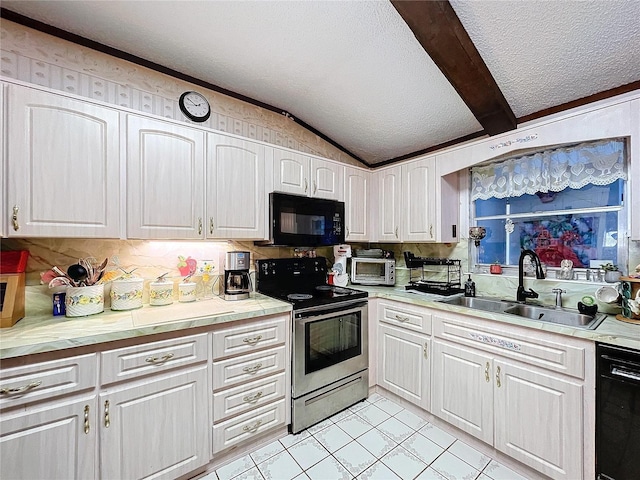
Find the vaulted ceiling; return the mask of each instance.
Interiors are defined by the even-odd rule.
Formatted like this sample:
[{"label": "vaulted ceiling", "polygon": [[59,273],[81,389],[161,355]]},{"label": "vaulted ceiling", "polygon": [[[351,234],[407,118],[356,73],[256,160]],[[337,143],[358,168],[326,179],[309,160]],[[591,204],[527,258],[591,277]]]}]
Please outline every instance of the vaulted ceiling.
[{"label": "vaulted ceiling", "polygon": [[469,138],[512,130],[519,123],[599,97],[640,88],[640,1],[599,0],[595,1],[478,0],[422,1],[353,0],[349,1],[192,1],[122,0],[26,1],[2,0],[3,17],[13,12],[132,55],[249,99],[276,111],[287,111],[294,119],[370,165],[381,164]]}]

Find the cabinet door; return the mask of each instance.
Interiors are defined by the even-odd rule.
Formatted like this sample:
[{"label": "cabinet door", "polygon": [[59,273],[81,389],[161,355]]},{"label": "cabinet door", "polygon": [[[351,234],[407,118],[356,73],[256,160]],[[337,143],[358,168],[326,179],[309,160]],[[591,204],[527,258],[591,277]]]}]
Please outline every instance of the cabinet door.
[{"label": "cabinet door", "polygon": [[435,165],[434,156],[426,159],[412,162],[402,166],[402,173],[404,204],[403,211],[404,215],[402,223],[402,241],[427,242],[435,241],[434,206],[435,199],[434,186],[434,173]]},{"label": "cabinet door", "polygon": [[118,238],[120,234],[120,188],[119,115],[117,111],[87,102],[16,85],[9,85],[7,104],[7,197],[8,235],[18,237],[40,236],[53,237],[85,237]]},{"label": "cabinet door", "polygon": [[384,388],[400,396],[425,409],[429,409],[430,399],[429,395],[430,381],[429,355],[430,347],[430,337],[418,334],[401,329],[381,324],[378,330],[378,366],[377,370],[378,384]]},{"label": "cabinet door", "polygon": [[179,371],[171,375],[164,375],[154,380],[117,389],[103,391],[100,396],[100,421],[101,425],[100,448],[100,476],[104,479],[136,479],[147,478],[153,475],[153,479],[175,479],[208,463],[210,458],[209,435],[210,422],[208,411],[207,366],[195,369]]},{"label": "cabinet door", "polygon": [[583,386],[528,366],[524,368],[510,363],[496,360],[493,381],[495,385],[495,447],[517,460],[555,479],[582,479],[583,467],[583,421],[584,415],[582,407]]},{"label": "cabinet door", "polygon": [[630,207],[631,211],[630,220],[631,218],[630,232],[632,240],[640,241],[640,99],[631,100],[631,129],[632,133],[630,143],[630,154],[631,158],[630,167],[629,180],[630,184],[628,189],[631,195],[631,200]]},{"label": "cabinet door", "polygon": [[272,155],[272,148],[257,143],[215,134],[209,134],[206,173],[206,187],[207,238],[248,239],[260,240],[265,238],[266,225],[265,220],[266,206],[265,179],[265,167],[267,155]]},{"label": "cabinet door", "polygon": [[192,128],[134,115],[127,116],[127,238],[170,239],[203,239],[204,219],[204,133]]},{"label": "cabinet door", "polygon": [[346,226],[345,241],[370,241],[370,196],[370,173],[366,171],[347,167],[345,171],[345,222]]},{"label": "cabinet door", "polygon": [[84,480],[96,477],[96,460],[97,418],[96,397],[92,396],[82,399],[46,403],[36,407],[21,409],[15,413],[3,413],[0,418],[0,479],[37,479]]},{"label": "cabinet door", "polygon": [[433,391],[431,412],[451,424],[479,438],[488,444],[493,444],[493,380],[492,373],[493,365],[491,357],[476,351],[451,345],[435,339],[433,355]]},{"label": "cabinet door", "polygon": [[311,158],[311,196],[316,197],[340,201],[344,201],[344,166],[339,164],[315,158]]},{"label": "cabinet door", "polygon": [[396,167],[376,172],[377,188],[378,213],[377,230],[377,241],[396,242],[400,242],[400,221],[401,187],[402,183],[401,174],[401,167]]},{"label": "cabinet door", "polygon": [[311,188],[309,176],[311,161],[310,157],[300,154],[282,150],[274,149],[274,159],[273,163],[274,169],[274,191],[294,194],[308,196]]}]

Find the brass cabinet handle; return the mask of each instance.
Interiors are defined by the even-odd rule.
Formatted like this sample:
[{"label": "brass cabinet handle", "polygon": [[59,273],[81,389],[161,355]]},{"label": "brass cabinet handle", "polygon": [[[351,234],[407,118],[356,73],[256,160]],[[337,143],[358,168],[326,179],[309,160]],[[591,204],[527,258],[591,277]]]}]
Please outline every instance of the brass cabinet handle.
[{"label": "brass cabinet handle", "polygon": [[20,387],[8,388],[4,388],[0,389],[0,394],[7,395],[11,395],[23,393],[27,391],[35,388],[41,385],[43,381],[38,381],[36,382],[32,382],[26,385]]},{"label": "brass cabinet handle", "polygon": [[262,364],[260,363],[257,364],[252,366],[248,366],[243,368],[243,371],[249,374],[255,374],[258,370],[262,368]]},{"label": "brass cabinet handle", "polygon": [[425,342],[423,348],[423,352],[425,360],[426,359],[428,359],[428,344],[429,343]]},{"label": "brass cabinet handle", "polygon": [[89,405],[85,405],[84,410],[84,432],[85,434],[89,434],[90,430],[89,415]]},{"label": "brass cabinet handle", "polygon": [[155,364],[161,364],[165,362],[174,357],[174,353],[169,353],[161,357],[152,356],[145,359],[145,362]]},{"label": "brass cabinet handle", "polygon": [[249,426],[250,425],[246,425],[243,427],[243,431],[246,432],[252,433],[256,432],[261,425],[262,424],[262,420],[257,420],[253,425]]},{"label": "brass cabinet handle", "polygon": [[315,180],[314,179],[313,186],[313,193],[316,194],[317,190],[317,184]]},{"label": "brass cabinet handle", "polygon": [[346,227],[346,236],[349,237],[350,235],[350,231],[348,227]]},{"label": "brass cabinet handle", "polygon": [[15,206],[13,207],[12,224],[14,231],[18,231],[19,229],[18,216],[19,206]]},{"label": "brass cabinet handle", "polygon": [[395,237],[398,238],[398,227],[396,227],[395,230]]},{"label": "brass cabinet handle", "polygon": [[250,345],[255,345],[263,338],[262,335],[258,335],[254,337],[248,337],[243,339],[243,342]]},{"label": "brass cabinet handle", "polygon": [[502,387],[501,386],[500,374],[501,372],[500,366],[497,366],[496,373],[496,383],[498,388]]},{"label": "brass cabinet handle", "polygon": [[211,234],[215,233],[214,232],[214,224],[213,217],[210,217],[209,227],[210,233]]},{"label": "brass cabinet handle", "polygon": [[485,378],[486,382],[490,382],[490,375],[489,373],[490,365],[488,361],[486,362],[485,371]]},{"label": "brass cabinet handle", "polygon": [[404,322],[409,321],[409,317],[404,317],[397,314],[395,315],[395,319],[401,322]]},{"label": "brass cabinet handle", "polygon": [[304,193],[306,193],[308,189],[308,182],[306,178],[305,179]]},{"label": "brass cabinet handle", "polygon": [[109,400],[105,400],[104,409],[105,407],[104,420],[104,426],[107,428],[109,428],[110,424],[110,418],[109,411],[110,405]]},{"label": "brass cabinet handle", "polygon": [[198,234],[201,235],[202,233],[203,224],[202,221],[202,217],[198,217]]},{"label": "brass cabinet handle", "polygon": [[430,228],[430,238],[433,238],[433,226],[431,223]]},{"label": "brass cabinet handle", "polygon": [[262,396],[264,392],[260,391],[252,395],[248,395],[244,397],[243,396],[243,401],[247,403],[253,403],[257,402]]}]

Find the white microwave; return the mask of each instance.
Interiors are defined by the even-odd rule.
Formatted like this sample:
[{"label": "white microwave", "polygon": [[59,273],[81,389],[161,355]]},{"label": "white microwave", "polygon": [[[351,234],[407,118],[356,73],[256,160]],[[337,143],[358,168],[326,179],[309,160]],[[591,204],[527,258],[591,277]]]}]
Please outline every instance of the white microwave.
[{"label": "white microwave", "polygon": [[351,283],[365,285],[395,285],[395,259],[371,258],[352,257],[351,260]]}]

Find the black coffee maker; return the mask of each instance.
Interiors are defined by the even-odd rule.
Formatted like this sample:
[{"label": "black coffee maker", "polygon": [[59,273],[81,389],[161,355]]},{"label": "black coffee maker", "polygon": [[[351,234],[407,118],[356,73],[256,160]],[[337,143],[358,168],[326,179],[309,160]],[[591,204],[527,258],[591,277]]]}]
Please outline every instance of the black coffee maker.
[{"label": "black coffee maker", "polygon": [[237,300],[249,298],[249,293],[251,289],[251,283],[249,271],[250,265],[250,252],[242,251],[232,251],[226,253],[224,279],[224,300]]}]

